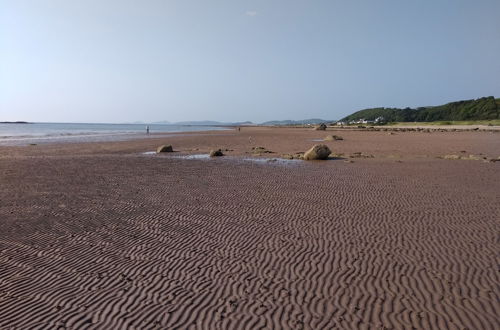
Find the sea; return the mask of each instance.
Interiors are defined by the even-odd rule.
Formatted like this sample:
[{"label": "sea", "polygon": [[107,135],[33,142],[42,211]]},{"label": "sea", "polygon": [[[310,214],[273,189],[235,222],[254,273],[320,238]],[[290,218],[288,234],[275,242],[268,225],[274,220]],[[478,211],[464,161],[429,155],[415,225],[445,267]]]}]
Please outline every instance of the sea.
[{"label": "sea", "polygon": [[[187,125],[145,124],[122,124],[78,123],[0,123],[0,145],[25,145],[47,143],[90,142],[115,141],[120,141],[141,138],[147,138],[158,137],[158,133],[198,132],[202,131],[223,130],[231,129],[226,127]],[[149,125],[149,135],[146,130]]]}]

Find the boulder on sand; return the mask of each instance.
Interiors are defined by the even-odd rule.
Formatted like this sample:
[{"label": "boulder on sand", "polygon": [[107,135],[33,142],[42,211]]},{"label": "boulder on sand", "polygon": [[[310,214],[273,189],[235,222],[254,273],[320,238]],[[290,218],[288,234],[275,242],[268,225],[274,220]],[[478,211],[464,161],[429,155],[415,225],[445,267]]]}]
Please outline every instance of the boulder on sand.
[{"label": "boulder on sand", "polygon": [[224,156],[224,155],[221,149],[216,149],[218,150],[211,150],[210,153],[210,157],[215,157]]},{"label": "boulder on sand", "polygon": [[171,145],[162,145],[157,148],[157,153],[168,152],[173,152],[173,149]]},{"label": "boulder on sand", "polygon": [[321,145],[315,145],[304,154],[303,159],[306,160],[326,160],[331,153],[330,149],[325,145],[319,144]]},{"label": "boulder on sand", "polygon": [[315,128],[315,130],[326,130],[327,127],[326,124],[322,123],[320,125]]}]

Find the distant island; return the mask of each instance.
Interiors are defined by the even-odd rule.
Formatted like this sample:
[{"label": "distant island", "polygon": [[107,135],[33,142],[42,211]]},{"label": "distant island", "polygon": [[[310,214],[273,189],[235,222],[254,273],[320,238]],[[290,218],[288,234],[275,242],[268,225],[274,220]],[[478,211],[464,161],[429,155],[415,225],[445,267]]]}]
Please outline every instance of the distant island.
[{"label": "distant island", "polygon": [[249,121],[241,122],[228,122],[208,121],[185,121],[181,122],[176,122],[175,125],[188,126],[237,126],[250,125],[254,125],[253,123]]},{"label": "distant island", "polygon": [[280,120],[268,121],[261,124],[260,125],[268,126],[287,125],[307,125],[318,124],[328,122],[332,122],[332,120],[327,120],[315,118],[311,119],[299,120]]},{"label": "distant island", "polygon": [[318,124],[328,122],[333,122],[333,120],[315,119],[305,119],[303,120],[280,120],[268,121],[258,124],[250,121],[238,122],[232,122],[206,121],[191,121],[175,122],[161,121],[153,122],[150,124],[176,125],[187,126],[256,126],[260,125],[263,126],[267,126],[306,125]]},{"label": "distant island", "polygon": [[0,121],[0,124],[29,124],[29,122],[23,121]]},{"label": "distant island", "polygon": [[473,100],[466,100],[448,103],[443,105],[412,108],[387,108],[383,107],[364,109],[345,117],[339,121],[348,123],[361,120],[372,121],[382,118],[386,122],[422,122],[445,121],[460,121],[483,120],[491,120],[500,119],[500,99],[490,96],[480,98]]},{"label": "distant island", "polygon": [[251,125],[255,125],[255,124],[249,121],[241,122],[223,122],[215,121],[204,120],[200,121],[186,121],[178,122],[160,121],[156,121],[149,124],[170,125],[191,126],[236,126]]}]

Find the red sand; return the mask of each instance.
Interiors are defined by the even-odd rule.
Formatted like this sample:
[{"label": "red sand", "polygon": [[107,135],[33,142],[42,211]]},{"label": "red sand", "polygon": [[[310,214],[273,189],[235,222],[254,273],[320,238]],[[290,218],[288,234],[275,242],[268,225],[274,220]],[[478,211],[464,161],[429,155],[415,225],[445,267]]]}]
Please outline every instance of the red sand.
[{"label": "red sand", "polygon": [[[0,148],[0,329],[95,328],[289,329],[496,329],[500,321],[498,254],[500,163],[477,160],[445,160],[435,158],[446,154],[471,154],[492,159],[500,156],[500,134],[482,132],[422,133],[350,132],[321,132],[298,129],[245,128],[242,132],[221,132],[154,140]],[[327,133],[342,135],[345,141],[326,142],[335,153],[363,152],[376,158],[301,163],[290,165],[247,162],[232,158],[186,160],[167,155],[140,155],[162,143],[171,143],[181,154],[206,152],[214,148],[227,148],[230,155],[250,155],[252,146],[263,146],[277,154],[304,151]]]}]

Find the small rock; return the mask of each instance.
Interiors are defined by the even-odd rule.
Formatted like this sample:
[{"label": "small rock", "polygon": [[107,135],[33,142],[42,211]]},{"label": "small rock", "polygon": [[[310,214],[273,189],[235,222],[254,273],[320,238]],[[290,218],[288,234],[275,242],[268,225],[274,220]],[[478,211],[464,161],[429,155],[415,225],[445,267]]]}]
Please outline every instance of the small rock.
[{"label": "small rock", "polygon": [[256,154],[271,153],[275,153],[271,151],[266,149],[267,148],[261,147],[253,147],[252,149],[252,153]]},{"label": "small rock", "polygon": [[451,154],[449,155],[445,155],[442,157],[443,159],[452,160],[456,160],[460,159],[460,156],[458,155]]},{"label": "small rock", "polygon": [[288,160],[297,159],[303,159],[303,153],[296,153],[294,154],[283,154],[282,157],[284,159],[290,159]]},{"label": "small rock", "polygon": [[361,152],[356,152],[348,156],[351,158],[374,158],[374,156],[370,154],[365,154]]},{"label": "small rock", "polygon": [[173,152],[173,149],[171,145],[162,145],[157,148],[157,153],[169,152]]},{"label": "small rock", "polygon": [[340,136],[334,135],[329,135],[324,138],[325,141],[337,141],[342,140],[344,139]]},{"label": "small rock", "polygon": [[216,149],[218,150],[211,150],[210,153],[210,157],[217,157],[224,156],[224,155],[221,149]]},{"label": "small rock", "polygon": [[320,125],[315,128],[315,130],[326,130],[327,127],[326,124],[322,123]]}]

